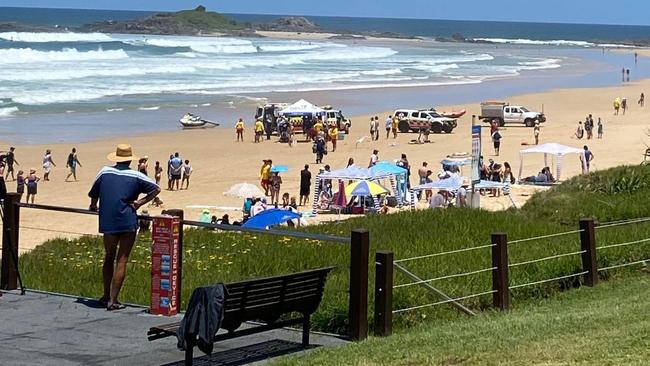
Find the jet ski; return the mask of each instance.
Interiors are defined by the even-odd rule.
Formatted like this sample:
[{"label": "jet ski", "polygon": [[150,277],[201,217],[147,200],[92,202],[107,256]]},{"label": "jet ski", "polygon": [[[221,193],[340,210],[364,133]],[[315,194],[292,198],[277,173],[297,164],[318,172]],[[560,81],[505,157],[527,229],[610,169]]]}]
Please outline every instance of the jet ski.
[{"label": "jet ski", "polygon": [[219,123],[203,119],[199,116],[195,115],[191,113],[186,113],[179,121],[183,128],[184,129],[190,129],[207,128],[219,126]]}]

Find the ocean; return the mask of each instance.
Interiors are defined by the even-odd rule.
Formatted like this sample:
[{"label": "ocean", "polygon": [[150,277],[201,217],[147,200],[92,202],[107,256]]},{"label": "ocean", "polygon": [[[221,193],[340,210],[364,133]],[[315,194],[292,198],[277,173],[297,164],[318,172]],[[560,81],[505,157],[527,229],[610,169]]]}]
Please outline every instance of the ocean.
[{"label": "ocean", "polygon": [[[485,97],[490,88],[493,96],[565,86],[608,85],[617,81],[621,66],[629,65],[629,56],[604,51],[603,44],[620,39],[641,38],[650,34],[650,27],[636,27],[440,21],[321,17],[312,19],[327,30],[384,31],[424,37],[448,36],[459,31],[467,37],[490,39],[497,45],[440,43],[427,39],[420,41],[344,41],[338,40],[306,41],[254,38],[165,36],[88,33],[0,33],[0,138],[30,142],[86,140],[122,133],[142,133],[176,128],[177,120],[187,110],[229,124],[237,117],[251,118],[256,105],[269,100],[290,102],[300,97],[313,95],[319,104],[332,104],[350,114],[387,110],[416,102],[426,106],[464,102]],[[145,12],[0,8],[0,20],[45,25],[58,25],[61,29],[99,20],[121,20],[145,16]],[[400,105],[384,105],[397,100],[378,96],[374,91],[388,89],[401,96]],[[270,21],[271,16],[231,15],[237,21]],[[645,60],[635,67],[634,77],[649,76]],[[428,95],[414,97],[413,88],[426,88]],[[496,93],[489,85],[503,85]]]}]

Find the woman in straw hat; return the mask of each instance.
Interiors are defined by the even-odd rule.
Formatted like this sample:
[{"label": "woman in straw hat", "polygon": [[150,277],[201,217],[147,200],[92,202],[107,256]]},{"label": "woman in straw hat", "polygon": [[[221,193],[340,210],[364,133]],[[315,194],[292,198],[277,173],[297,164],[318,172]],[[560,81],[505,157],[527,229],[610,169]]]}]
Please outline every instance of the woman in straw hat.
[{"label": "woman in straw hat", "polygon": [[[117,165],[102,168],[94,182],[89,194],[91,199],[90,210],[97,211],[99,201],[99,232],[104,234],[105,259],[103,266],[103,277],[104,293],[100,302],[106,305],[107,310],[117,310],[125,308],[118,300],[118,296],[124,281],[127,262],[136,237],[136,232],[138,227],[137,210],[152,200],[160,193],[160,189],[153,180],[141,173],[130,169],[131,161],[138,161],[138,157],[134,155],[131,146],[127,144],[119,144],[114,152],[106,157]],[[145,197],[137,199],[143,193]]]}]

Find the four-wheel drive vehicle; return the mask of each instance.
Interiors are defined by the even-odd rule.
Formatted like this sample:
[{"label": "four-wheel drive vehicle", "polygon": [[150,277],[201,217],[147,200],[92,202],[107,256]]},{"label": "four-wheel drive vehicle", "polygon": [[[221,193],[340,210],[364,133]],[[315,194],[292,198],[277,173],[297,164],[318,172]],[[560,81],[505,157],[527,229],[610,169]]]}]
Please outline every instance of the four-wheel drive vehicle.
[{"label": "four-wheel drive vehicle", "polygon": [[274,133],[277,129],[277,120],[279,116],[279,111],[280,111],[290,105],[287,103],[269,103],[258,107],[255,114],[254,118],[257,119],[261,118],[264,123],[268,123],[268,125]]},{"label": "four-wheel drive vehicle", "polygon": [[332,109],[330,105],[320,107],[326,111],[325,117],[325,121],[328,126],[336,125],[340,133],[348,133],[352,123],[351,119],[345,117],[340,110],[336,110]]},{"label": "four-wheel drive vehicle", "polygon": [[538,122],[542,123],[546,121],[546,117],[543,113],[533,112],[522,106],[512,105],[508,103],[491,101],[481,103],[481,113],[479,118],[485,122],[497,121],[501,127],[507,123],[516,123],[523,124],[528,127],[533,127],[537,121]]},{"label": "four-wheel drive vehicle", "polygon": [[429,127],[431,132],[436,133],[451,133],[456,126],[457,128],[457,122],[455,119],[444,117],[434,111],[428,110],[420,110],[398,109],[393,114],[399,118],[398,126],[398,130],[403,133],[406,133],[411,131],[418,132]]}]

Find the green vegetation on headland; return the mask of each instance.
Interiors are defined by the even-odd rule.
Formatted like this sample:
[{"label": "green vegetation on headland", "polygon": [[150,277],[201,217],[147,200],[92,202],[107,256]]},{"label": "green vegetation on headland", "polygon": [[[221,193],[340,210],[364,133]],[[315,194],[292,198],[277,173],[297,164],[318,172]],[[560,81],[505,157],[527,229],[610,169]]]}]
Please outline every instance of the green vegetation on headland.
[{"label": "green vegetation on headland", "polygon": [[[490,244],[490,235],[494,232],[506,232],[510,241],[536,236],[577,230],[580,217],[593,217],[601,222],[650,216],[647,198],[650,194],[650,167],[637,166],[616,168],[574,178],[557,187],[537,194],[521,209],[498,212],[464,209],[431,210],[372,216],[308,227],[302,230],[347,236],[353,228],[363,227],[370,230],[371,240],[370,268],[374,268],[374,251],[379,250],[392,250],[398,259]],[[183,284],[183,300],[187,301],[193,288],[222,281],[227,282],[333,265],[338,267],[329,277],[323,302],[313,320],[315,329],[342,333],[346,327],[349,250],[347,245],[309,240],[260,235],[215,232],[207,230],[189,230],[185,233]],[[52,240],[21,256],[22,275],[27,287],[92,297],[101,296],[101,265],[103,249],[100,237],[85,237],[75,240]],[[580,285],[582,277],[570,275],[583,271],[580,256],[575,255],[511,268],[510,275],[511,286],[568,275],[564,280],[511,290],[514,308]],[[491,268],[490,248],[403,263],[407,268],[424,279]],[[147,235],[141,235],[133,252],[122,299],[126,302],[148,304],[150,284],[150,243]],[[510,263],[516,263],[580,250],[578,233],[513,244],[509,248]],[[484,272],[475,275],[436,281],[433,285],[453,297],[459,297],[491,290],[491,272]],[[650,220],[642,223],[596,230],[596,239],[599,246],[650,238]],[[650,241],[637,244],[605,249],[598,252],[599,267],[603,267],[650,258]],[[433,319],[447,319],[461,317],[456,310],[446,305],[396,314],[394,320],[397,331]],[[394,294],[394,308],[398,309],[435,302],[441,300],[418,286],[395,289]],[[462,301],[473,310],[491,309],[490,295]],[[631,268],[599,272],[602,279],[636,270]],[[411,282],[402,275],[396,274],[395,285]],[[24,210],[21,217],[28,218],[29,210]],[[371,272],[370,288],[375,282]]]},{"label": "green vegetation on headland", "polygon": [[646,275],[637,275],[604,283],[594,288],[585,287],[505,313],[487,312],[474,318],[425,324],[387,338],[375,338],[334,348],[321,348],[305,354],[288,356],[276,361],[274,365],[506,365],[514,366],[547,365],[647,365],[650,358],[650,319],[647,315],[650,311],[650,277]]}]

